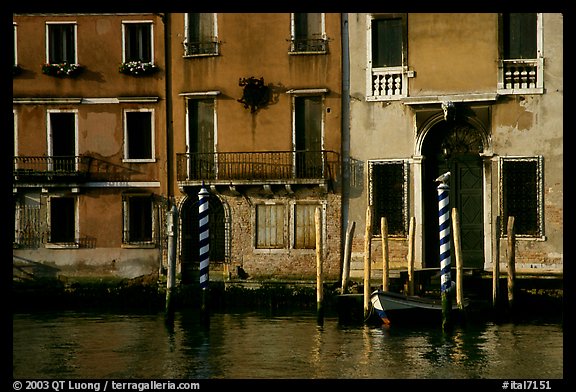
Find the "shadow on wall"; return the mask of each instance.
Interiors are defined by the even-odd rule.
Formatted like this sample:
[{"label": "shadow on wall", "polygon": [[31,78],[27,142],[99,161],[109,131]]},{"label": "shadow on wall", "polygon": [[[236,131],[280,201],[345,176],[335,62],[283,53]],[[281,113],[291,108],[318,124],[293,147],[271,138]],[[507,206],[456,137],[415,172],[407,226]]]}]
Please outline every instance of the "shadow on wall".
[{"label": "shadow on wall", "polygon": [[58,268],[46,265],[36,261],[19,256],[13,255],[13,279],[21,281],[51,278],[56,278],[58,273],[60,270]]}]

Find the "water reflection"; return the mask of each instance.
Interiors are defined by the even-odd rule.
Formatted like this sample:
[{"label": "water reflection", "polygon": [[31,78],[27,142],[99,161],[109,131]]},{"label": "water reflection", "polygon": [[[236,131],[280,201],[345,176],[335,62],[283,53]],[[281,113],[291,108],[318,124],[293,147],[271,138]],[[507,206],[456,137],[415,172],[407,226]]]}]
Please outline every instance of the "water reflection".
[{"label": "water reflection", "polygon": [[227,313],[211,315],[209,323],[204,322],[196,311],[176,312],[173,323],[166,323],[163,314],[93,314],[72,312],[48,314],[18,314],[13,316],[13,374],[15,378],[114,378],[197,379],[220,378],[232,379],[285,378],[386,378],[390,379],[493,378],[509,378],[550,379],[563,377],[563,329],[561,324],[498,324],[487,322],[458,327],[451,334],[443,334],[440,327],[383,328],[363,325],[342,326],[336,318],[327,317],[319,326],[314,313],[273,316],[254,313]]}]

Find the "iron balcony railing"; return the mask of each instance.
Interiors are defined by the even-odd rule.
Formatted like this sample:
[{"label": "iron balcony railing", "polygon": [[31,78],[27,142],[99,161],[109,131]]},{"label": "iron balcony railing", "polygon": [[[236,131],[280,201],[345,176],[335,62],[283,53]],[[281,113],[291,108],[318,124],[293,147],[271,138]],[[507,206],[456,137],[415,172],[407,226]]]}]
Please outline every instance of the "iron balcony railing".
[{"label": "iron balcony railing", "polygon": [[13,161],[13,175],[15,180],[25,180],[33,178],[39,179],[40,178],[71,177],[83,177],[88,175],[91,158],[87,156],[16,156]]},{"label": "iron balcony railing", "polygon": [[183,153],[177,154],[177,181],[187,181],[214,180],[227,181],[235,181],[302,180],[336,180],[339,172],[339,154],[333,151],[321,150],[323,151],[277,151],[255,152],[229,152],[207,153]]},{"label": "iron balcony railing", "polygon": [[290,52],[296,53],[307,52],[327,52],[327,40],[322,38],[318,39],[303,38],[296,38],[291,40]]}]

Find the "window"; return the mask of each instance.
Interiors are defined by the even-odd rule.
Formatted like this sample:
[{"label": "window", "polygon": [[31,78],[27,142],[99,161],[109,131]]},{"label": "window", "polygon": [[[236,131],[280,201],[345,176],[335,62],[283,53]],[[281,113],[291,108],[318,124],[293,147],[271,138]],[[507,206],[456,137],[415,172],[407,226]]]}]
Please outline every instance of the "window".
[{"label": "window", "polygon": [[296,152],[295,157],[296,160],[295,165],[297,178],[323,178],[322,139],[323,117],[323,97],[311,95],[294,96],[294,144]]},{"label": "window", "polygon": [[153,240],[153,203],[151,195],[125,195],[123,204],[124,206],[124,231],[123,242],[126,244],[150,244]]},{"label": "window", "polygon": [[527,93],[543,93],[543,70],[542,43],[542,19],[541,14],[533,13],[507,13],[500,15],[500,52],[499,73],[498,92],[504,94]]},{"label": "window", "polygon": [[256,206],[256,249],[279,249],[286,248],[285,223],[285,213],[286,209],[283,204],[261,204]]},{"label": "window", "polygon": [[77,123],[77,115],[76,111],[72,112],[68,111],[52,110],[48,112],[48,137],[49,141],[48,148],[48,154],[50,158],[48,162],[48,170],[53,171],[61,171],[70,173],[74,172],[78,169],[76,160],[77,150],[77,139],[76,135]]},{"label": "window", "polygon": [[514,216],[515,220],[514,225],[515,235],[522,237],[543,237],[543,214],[542,210],[543,200],[542,192],[543,186],[543,157],[527,157],[525,158],[504,158],[500,160],[501,180],[501,204],[502,232],[506,234],[507,228],[507,221],[509,216]]},{"label": "window", "polygon": [[218,48],[216,14],[212,13],[187,13],[185,22],[186,24],[185,29],[186,35],[184,43],[185,52],[185,56],[210,55],[214,55],[218,54],[219,46]]},{"label": "window", "polygon": [[296,204],[294,208],[294,231],[295,235],[294,240],[294,249],[316,249],[316,238],[315,215],[316,208],[321,206],[314,204]]},{"label": "window", "polygon": [[368,51],[367,100],[372,101],[398,99],[407,96],[408,78],[407,53],[407,37],[406,16],[402,14],[391,14],[383,16],[369,16],[368,21]]},{"label": "window", "polygon": [[408,164],[403,161],[369,161],[369,173],[370,187],[369,191],[370,203],[373,207],[372,222],[373,233],[376,235],[381,235],[381,218],[385,216],[387,223],[389,236],[406,236],[407,232],[408,197],[407,192]]},{"label": "window", "polygon": [[60,64],[64,63],[73,64],[77,64],[76,49],[76,23],[49,23],[46,25],[47,29],[47,63],[52,64]]},{"label": "window", "polygon": [[215,99],[187,99],[188,131],[187,138],[189,158],[189,178],[196,179],[206,179],[215,178],[215,157],[214,153],[215,133]]},{"label": "window", "polygon": [[324,29],[325,19],[325,15],[322,13],[292,13],[292,32],[290,53],[327,53],[327,41]]},{"label": "window", "polygon": [[29,193],[23,195],[16,200],[15,211],[15,230],[14,241],[16,246],[20,248],[37,248],[42,244],[44,237],[42,234],[40,193]]},{"label": "window", "polygon": [[72,197],[51,197],[49,210],[50,214],[50,243],[75,243],[76,233],[76,226],[75,199]]},{"label": "window", "polygon": [[152,63],[154,59],[153,46],[153,26],[151,22],[123,22],[124,31],[123,42],[124,46],[123,59],[124,62],[136,61],[146,63]]},{"label": "window", "polygon": [[125,136],[124,151],[125,155],[124,159],[137,162],[154,162],[154,143],[153,120],[153,111],[148,109],[144,109],[137,111],[125,111]]}]

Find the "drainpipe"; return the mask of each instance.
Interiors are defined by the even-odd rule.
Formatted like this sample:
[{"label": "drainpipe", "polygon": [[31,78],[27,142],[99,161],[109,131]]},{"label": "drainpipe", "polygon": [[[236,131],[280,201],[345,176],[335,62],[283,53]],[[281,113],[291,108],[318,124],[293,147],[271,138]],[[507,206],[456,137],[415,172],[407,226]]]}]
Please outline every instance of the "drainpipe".
[{"label": "drainpipe", "polygon": [[172,182],[173,176],[172,170],[173,166],[173,149],[172,104],[172,89],[171,66],[171,32],[170,13],[163,13],[164,29],[164,39],[165,61],[165,99],[166,121],[166,176],[167,188],[166,193],[168,200],[171,200],[173,184]]},{"label": "drainpipe", "polygon": [[[342,112],[341,116],[342,120],[341,125],[341,150],[342,168],[341,172],[342,178],[342,186],[341,217],[342,221],[341,230],[341,238],[346,238],[349,210],[350,180],[350,75],[349,50],[348,13],[342,13],[341,18],[341,32],[342,38],[341,42],[342,48],[342,92],[341,97]],[[341,275],[343,271],[343,264],[344,258],[341,256]],[[344,255],[344,248],[341,240],[341,255]]]},{"label": "drainpipe", "polygon": [[[166,146],[165,150],[166,156],[166,197],[168,201],[167,206],[167,212],[171,210],[171,204],[173,204],[172,183],[174,177],[172,172],[173,164],[173,139],[172,116],[172,89],[171,66],[171,32],[170,13],[167,12],[162,14],[162,18],[164,25],[165,81],[165,89],[164,94],[165,106]],[[178,218],[173,224],[175,228],[174,232],[178,233],[179,225]],[[178,238],[174,239],[174,253],[176,253]],[[160,260],[160,276],[162,273],[162,254]],[[177,264],[176,255],[172,263]],[[167,252],[172,252],[169,248]]]}]

